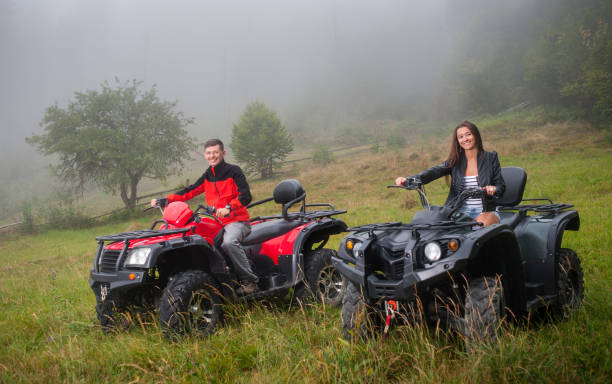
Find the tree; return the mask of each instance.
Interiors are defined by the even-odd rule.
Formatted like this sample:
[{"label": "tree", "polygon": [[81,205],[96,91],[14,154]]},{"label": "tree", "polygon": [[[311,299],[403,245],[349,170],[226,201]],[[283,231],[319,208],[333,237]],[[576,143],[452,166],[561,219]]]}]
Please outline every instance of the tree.
[{"label": "tree", "polygon": [[44,156],[57,155],[60,163],[52,167],[58,177],[81,191],[89,181],[114,194],[118,193],[128,210],[135,207],[138,183],[145,177],[164,180],[169,174],[179,171],[185,160],[190,158],[189,151],[194,148],[194,140],[187,135],[185,127],[193,122],[193,118],[185,118],[182,113],[175,111],[176,102],[161,101],[157,96],[155,86],[145,92],[139,89],[141,82],[135,80],[123,83],[116,80],[116,87],[112,88],[106,81],[101,86],[101,91],[93,90],[75,93],[75,100],[70,102],[66,108],[55,105],[47,108],[41,124],[44,128],[44,134],[31,136],[25,140],[37,148]]},{"label": "tree", "polygon": [[536,101],[543,103],[563,105],[571,108],[580,115],[594,122],[609,122],[612,116],[612,35],[609,30],[609,25],[612,20],[612,6],[609,1],[599,0],[586,0],[572,5],[564,15],[550,24],[545,35],[539,39],[526,56],[525,65],[526,71],[525,80],[527,88]]},{"label": "tree", "polygon": [[262,178],[267,178],[271,176],[275,167],[293,150],[293,139],[282,124],[275,111],[268,109],[262,101],[256,101],[247,105],[238,122],[233,125],[231,147],[237,160],[244,165],[246,171],[260,173]]}]

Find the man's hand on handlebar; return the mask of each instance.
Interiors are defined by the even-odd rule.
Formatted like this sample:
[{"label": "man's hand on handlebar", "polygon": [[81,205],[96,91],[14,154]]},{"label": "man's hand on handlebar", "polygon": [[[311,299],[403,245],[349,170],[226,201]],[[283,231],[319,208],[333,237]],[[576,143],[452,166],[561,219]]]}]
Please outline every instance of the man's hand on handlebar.
[{"label": "man's hand on handlebar", "polygon": [[228,216],[230,213],[231,212],[230,209],[226,208],[220,208],[216,210],[215,215],[220,218]]},{"label": "man's hand on handlebar", "polygon": [[397,177],[395,181],[395,185],[400,186],[404,186],[404,183],[408,180],[404,177]]},{"label": "man's hand on handlebar", "polygon": [[166,198],[159,198],[157,199],[151,199],[150,205],[152,206],[150,207],[156,207],[163,208],[167,206],[168,204],[168,199]]}]

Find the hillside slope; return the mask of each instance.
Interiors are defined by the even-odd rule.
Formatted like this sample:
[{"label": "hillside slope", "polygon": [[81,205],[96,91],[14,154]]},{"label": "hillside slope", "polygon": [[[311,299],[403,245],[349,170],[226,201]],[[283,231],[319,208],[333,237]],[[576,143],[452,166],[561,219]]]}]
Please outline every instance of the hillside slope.
[{"label": "hillside slope", "polygon": [[[130,316],[131,329],[105,335],[97,326],[94,309],[95,301],[87,283],[97,235],[148,226],[150,217],[74,231],[49,231],[29,236],[3,235],[0,246],[0,382],[239,382],[265,383],[296,382],[359,382],[376,383],[399,382],[503,382],[609,382],[612,377],[610,346],[612,307],[612,230],[608,227],[612,209],[612,152],[598,132],[587,132],[569,124],[515,130],[512,134],[500,129],[484,130],[485,148],[499,151],[502,165],[522,166],[528,171],[527,197],[550,197],[553,201],[573,203],[581,214],[581,231],[565,235],[563,246],[575,249],[582,259],[586,284],[584,305],[566,321],[511,324],[497,343],[467,355],[458,341],[422,327],[397,327],[386,341],[376,340],[353,346],[341,339],[340,311],[328,307],[262,303],[228,307],[225,325],[213,336],[204,340],[190,339],[171,344],[150,316]],[[304,184],[309,202],[329,202],[350,212],[343,216],[349,225],[396,220],[407,221],[418,207],[415,193],[385,188],[396,176],[411,174],[442,160],[448,147],[447,138],[436,144],[411,146],[399,152],[365,153],[342,157],[322,168],[309,164],[284,170],[276,180],[251,182],[255,199],[267,197],[281,178],[297,178]],[[441,205],[448,190],[442,179],[427,186],[431,202]],[[278,212],[280,207],[270,204],[253,210],[253,214]],[[339,235],[330,246],[337,246]]]}]

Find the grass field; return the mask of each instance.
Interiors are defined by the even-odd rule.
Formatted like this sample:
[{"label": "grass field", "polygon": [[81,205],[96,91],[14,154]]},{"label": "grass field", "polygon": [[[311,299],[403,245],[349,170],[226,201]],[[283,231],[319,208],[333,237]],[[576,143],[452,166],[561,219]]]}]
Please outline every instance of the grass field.
[{"label": "grass field", "polygon": [[[525,197],[548,197],[557,202],[574,203],[581,216],[581,231],[566,233],[562,246],[575,249],[582,260],[585,279],[585,304],[566,321],[535,324],[511,324],[497,343],[468,355],[460,343],[438,331],[419,327],[398,327],[388,339],[352,345],[342,340],[339,309],[315,305],[299,306],[289,303],[259,303],[226,308],[226,323],[209,339],[188,339],[178,343],[168,342],[151,316],[135,318],[129,330],[106,335],[96,324],[95,299],[87,283],[95,249],[95,236],[148,226],[151,217],[73,231],[47,231],[32,235],[4,234],[0,239],[0,382],[224,382],[283,383],[355,382],[372,383],[402,382],[427,383],[503,382],[606,383],[612,382],[612,231],[608,226],[612,211],[612,152],[600,134],[569,124],[541,127],[516,126],[511,133],[493,128],[485,132],[485,148],[499,151],[502,166],[513,165],[524,167],[529,175]],[[385,188],[397,176],[406,176],[439,162],[446,155],[447,141],[437,144],[411,144],[403,152],[363,153],[338,159],[324,168],[296,167],[281,176],[300,179],[308,194],[308,202],[329,202],[349,212],[342,218],[350,225],[396,220],[408,221],[418,207],[415,193]],[[279,178],[272,181],[252,181],[252,190],[256,199],[268,197]],[[442,204],[448,189],[442,180],[427,186],[431,201]],[[252,211],[252,215],[279,210],[270,204]],[[329,244],[337,248],[340,235]]]}]

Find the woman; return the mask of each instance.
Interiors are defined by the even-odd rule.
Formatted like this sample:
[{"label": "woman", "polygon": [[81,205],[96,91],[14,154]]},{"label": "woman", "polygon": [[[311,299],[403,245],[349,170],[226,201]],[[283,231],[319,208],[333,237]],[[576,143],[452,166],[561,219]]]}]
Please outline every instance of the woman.
[{"label": "woman", "polygon": [[[503,195],[505,184],[501,174],[501,168],[496,152],[484,151],[480,134],[476,125],[468,121],[464,121],[455,128],[452,139],[452,144],[448,158],[442,165],[435,166],[412,177],[416,177],[426,184],[441,177],[450,175],[451,179],[449,194],[446,203],[448,203],[458,195],[463,189],[473,187],[482,187],[487,194],[486,198],[474,198],[466,200],[460,211],[486,226],[499,223],[499,219],[495,211],[495,200]],[[401,185],[406,181],[406,177],[398,177],[395,181],[396,185]]]}]

